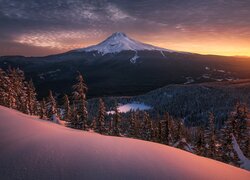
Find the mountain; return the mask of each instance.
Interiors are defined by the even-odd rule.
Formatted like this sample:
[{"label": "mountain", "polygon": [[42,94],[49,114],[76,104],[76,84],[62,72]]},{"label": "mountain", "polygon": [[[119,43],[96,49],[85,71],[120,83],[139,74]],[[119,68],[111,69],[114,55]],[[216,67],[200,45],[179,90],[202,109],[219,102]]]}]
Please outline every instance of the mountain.
[{"label": "mountain", "polygon": [[1,146],[0,151],[0,169],[1,179],[98,179],[238,179],[245,180],[249,179],[250,174],[248,171],[241,169],[216,161],[202,157],[177,149],[168,146],[150,142],[126,138],[106,136],[84,131],[71,129],[62,126],[48,121],[41,120],[36,117],[29,116],[13,110],[0,106],[0,142]]},{"label": "mountain", "polygon": [[158,47],[143,43],[140,42],[132,39],[130,38],[125,34],[121,32],[115,32],[117,33],[113,33],[112,35],[102,42],[96,45],[81,49],[75,50],[81,52],[83,51],[88,52],[92,52],[96,51],[101,54],[103,55],[111,53],[119,53],[123,51],[136,51],[134,52],[141,51],[160,51],[163,55],[164,56],[163,52],[165,51],[168,52],[174,52],[174,51]]},{"label": "mountain", "polygon": [[50,88],[58,94],[70,93],[72,89],[71,87],[74,83],[77,72],[81,72],[85,77],[86,82],[89,88],[88,98],[103,96],[118,95],[138,95],[169,84],[185,84],[216,81],[230,81],[235,79],[250,78],[250,58],[217,56],[209,55],[202,55],[191,53],[187,53],[156,47],[133,40],[123,33],[115,33],[103,41],[96,45],[59,54],[42,57],[4,56],[0,57],[0,68],[7,69],[9,66],[22,68],[28,78],[32,78],[38,91],[39,97],[46,97]]}]

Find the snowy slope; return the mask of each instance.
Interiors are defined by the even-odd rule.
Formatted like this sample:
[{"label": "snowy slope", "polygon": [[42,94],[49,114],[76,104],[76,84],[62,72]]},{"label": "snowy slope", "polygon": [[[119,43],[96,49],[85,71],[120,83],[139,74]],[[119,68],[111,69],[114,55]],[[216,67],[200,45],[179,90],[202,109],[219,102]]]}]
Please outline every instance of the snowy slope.
[{"label": "snowy slope", "polygon": [[35,117],[28,116],[13,110],[0,106],[0,180],[11,179],[240,179],[249,179],[250,172],[212,160],[204,158],[173,148],[155,143],[125,138],[103,136],[94,133],[84,132],[67,128],[47,121],[40,120]]},{"label": "snowy slope", "polygon": [[113,34],[112,35],[102,42],[96,45],[85,48],[79,49],[76,51],[85,51],[87,52],[96,51],[102,54],[103,55],[110,53],[118,53],[122,51],[129,51],[127,50],[135,51],[150,50],[150,51],[154,50],[155,51],[160,51],[162,54],[162,51],[174,52],[174,51],[162,48],[161,48],[147,44],[142,43],[137,41],[130,38],[125,34],[120,32],[117,32]]}]

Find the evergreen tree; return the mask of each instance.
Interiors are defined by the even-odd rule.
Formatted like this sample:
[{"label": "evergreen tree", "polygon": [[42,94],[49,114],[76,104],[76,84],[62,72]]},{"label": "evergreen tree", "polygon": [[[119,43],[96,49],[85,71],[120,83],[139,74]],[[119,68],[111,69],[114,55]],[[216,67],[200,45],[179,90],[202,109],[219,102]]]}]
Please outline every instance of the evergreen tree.
[{"label": "evergreen tree", "polygon": [[39,113],[40,119],[47,119],[47,111],[46,102],[44,98],[43,99],[40,104],[40,109]]},{"label": "evergreen tree", "polygon": [[58,116],[57,113],[57,106],[55,98],[54,98],[51,89],[49,92],[48,103],[48,107],[47,105],[48,111],[48,117],[51,121],[55,121]]},{"label": "evergreen tree", "polygon": [[176,143],[182,140],[183,137],[184,139],[183,125],[182,121],[180,119],[176,119],[175,121],[174,128],[173,138],[173,142]]},{"label": "evergreen tree", "polygon": [[165,144],[169,145],[170,143],[170,135],[171,137],[170,133],[171,119],[171,118],[169,114],[170,113],[166,113],[164,119],[164,121],[162,123],[164,124],[163,129],[163,138],[164,144]]},{"label": "evergreen tree", "polygon": [[218,150],[216,144],[217,144],[216,140],[215,129],[215,118],[213,113],[210,113],[209,116],[209,123],[208,130],[206,132],[206,156],[211,158],[216,159],[217,157]]},{"label": "evergreen tree", "polygon": [[248,113],[247,106],[244,104],[237,104],[235,109],[237,110],[234,113],[234,118],[236,123],[236,127],[234,133],[234,135],[238,143],[240,148],[244,154],[245,155],[247,155],[249,151],[248,147],[249,139],[249,133],[247,125]]},{"label": "evergreen tree", "polygon": [[77,77],[77,83],[73,86],[74,92],[73,91],[74,102],[76,105],[77,113],[78,117],[78,121],[77,128],[85,130],[87,129],[87,121],[88,113],[86,105],[86,97],[87,87],[81,74],[79,73]]},{"label": "evergreen tree", "polygon": [[162,126],[162,122],[160,121],[158,121],[158,127],[157,131],[158,129],[157,133],[157,137],[159,138],[157,138],[159,143],[163,143],[163,139]]},{"label": "evergreen tree", "polygon": [[203,128],[198,128],[197,135],[195,140],[195,144],[196,154],[197,154],[201,156],[205,156],[206,145],[204,132]]},{"label": "evergreen tree", "polygon": [[33,83],[31,79],[27,85],[27,99],[26,103],[27,101],[28,114],[35,115],[36,113],[37,106],[36,91]]},{"label": "evergreen tree", "polygon": [[105,126],[105,117],[106,111],[104,102],[100,97],[99,102],[99,107],[97,121],[97,127],[96,127],[98,132],[102,134],[105,134],[106,131]]},{"label": "evergreen tree", "polygon": [[8,78],[5,71],[3,71],[0,67],[0,105],[8,106],[8,92],[9,94],[8,89]]},{"label": "evergreen tree", "polygon": [[63,106],[64,107],[63,118],[66,122],[69,122],[72,116],[72,114],[70,106],[70,102],[68,97],[69,96],[65,94],[63,98],[64,101]]},{"label": "evergreen tree", "polygon": [[150,141],[152,137],[153,129],[152,124],[149,118],[149,114],[146,112],[144,112],[143,115],[142,131],[142,139]]},{"label": "evergreen tree", "polygon": [[231,116],[225,123],[224,127],[221,130],[221,136],[220,141],[221,145],[220,150],[220,154],[219,154],[221,161],[237,166],[239,165],[238,162],[239,159],[238,158],[233,146],[232,139],[232,135],[234,134],[236,127],[236,123],[235,119]]},{"label": "evergreen tree", "polygon": [[113,135],[116,136],[120,136],[121,134],[120,124],[121,120],[120,118],[120,114],[117,107],[116,106],[113,120]]},{"label": "evergreen tree", "polygon": [[131,114],[129,124],[128,136],[131,137],[136,138],[137,134],[137,129],[136,121],[135,117],[136,119],[135,115],[136,116],[134,112],[131,112]]},{"label": "evergreen tree", "polygon": [[68,126],[72,128],[78,128],[79,121],[79,117],[77,111],[77,109],[75,103],[73,103],[71,111],[71,113],[72,111],[71,116],[69,120],[71,121],[68,122]]}]

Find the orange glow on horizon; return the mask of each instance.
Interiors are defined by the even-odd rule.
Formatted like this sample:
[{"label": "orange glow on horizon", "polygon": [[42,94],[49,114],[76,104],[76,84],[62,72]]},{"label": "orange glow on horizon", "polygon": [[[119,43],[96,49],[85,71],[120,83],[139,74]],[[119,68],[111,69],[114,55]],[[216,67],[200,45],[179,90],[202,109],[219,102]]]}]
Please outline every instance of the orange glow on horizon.
[{"label": "orange glow on horizon", "polygon": [[[163,33],[159,33],[157,36],[153,35],[147,35],[135,36],[128,34],[127,35],[133,39],[149,44],[160,47],[173,50],[180,51],[189,52],[201,54],[206,54],[228,56],[250,56],[250,42],[243,38],[235,37],[224,34],[218,35],[213,37],[211,36],[206,36],[206,34],[195,35],[189,34],[179,34],[175,33],[166,35]],[[91,37],[91,33],[77,32],[71,32],[63,31],[61,32],[28,34],[17,37],[15,41],[21,44],[24,44],[45,49],[41,55],[47,55],[52,52],[53,53],[60,53],[74,49],[81,48],[96,44],[102,41],[107,38],[107,35],[99,34],[97,33],[95,37]],[[47,48],[47,54],[45,53]]]}]

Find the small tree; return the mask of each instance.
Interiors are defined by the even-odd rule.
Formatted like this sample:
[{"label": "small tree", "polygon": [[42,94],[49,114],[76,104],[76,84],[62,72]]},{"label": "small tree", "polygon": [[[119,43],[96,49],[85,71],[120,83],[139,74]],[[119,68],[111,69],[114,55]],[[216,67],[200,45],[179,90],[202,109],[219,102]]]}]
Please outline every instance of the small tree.
[{"label": "small tree", "polygon": [[120,135],[121,132],[120,127],[120,123],[121,119],[120,121],[120,115],[117,107],[116,106],[113,120],[113,135],[116,136],[120,136],[121,134]]},{"label": "small tree", "polygon": [[37,106],[36,91],[33,83],[31,79],[27,85],[27,105],[29,114],[34,115],[38,112],[36,112],[37,107],[35,106]]},{"label": "small tree", "polygon": [[129,121],[129,125],[128,136],[131,137],[136,138],[137,134],[138,129],[137,131],[136,118],[135,120],[136,117],[134,116],[136,116],[134,112],[131,112],[131,115]]},{"label": "small tree", "polygon": [[48,117],[51,121],[55,121],[57,118],[58,117],[57,112],[57,104],[55,98],[54,99],[51,89],[49,92],[48,103],[48,107],[47,105],[48,111]]},{"label": "small tree", "polygon": [[106,132],[105,125],[105,115],[106,113],[104,101],[100,98],[99,101],[99,107],[97,121],[97,127],[96,127],[98,132],[102,134],[104,134]]},{"label": "small tree", "polygon": [[215,130],[215,118],[213,113],[209,113],[209,124],[208,128],[206,132],[205,139],[206,137],[206,156],[214,159],[217,159],[218,155],[217,153],[218,153],[216,137]]},{"label": "small tree", "polygon": [[224,127],[221,129],[221,133],[220,144],[221,144],[220,151],[219,155],[222,161],[233,165],[237,166],[239,165],[238,160],[239,160],[235,151],[233,147],[232,139],[232,135],[234,134],[236,127],[236,123],[235,119],[231,116],[225,123]]},{"label": "small tree", "polygon": [[63,118],[66,122],[69,122],[72,116],[72,114],[70,106],[70,102],[68,97],[69,96],[65,94],[63,100],[64,100],[63,107],[64,107]]},{"label": "small tree", "polygon": [[205,156],[206,145],[204,132],[203,128],[198,128],[195,141],[195,150],[196,154],[200,155],[201,156]]},{"label": "small tree", "polygon": [[47,119],[48,118],[47,115],[47,111],[46,102],[44,98],[43,99],[40,104],[40,108],[39,113],[40,119]]},{"label": "small tree", "polygon": [[86,99],[87,86],[86,85],[82,75],[79,73],[77,77],[77,82],[73,87],[74,91],[73,94],[74,102],[76,106],[78,118],[78,121],[77,128],[85,130],[87,129],[87,121],[88,113],[86,105],[87,104]]}]

